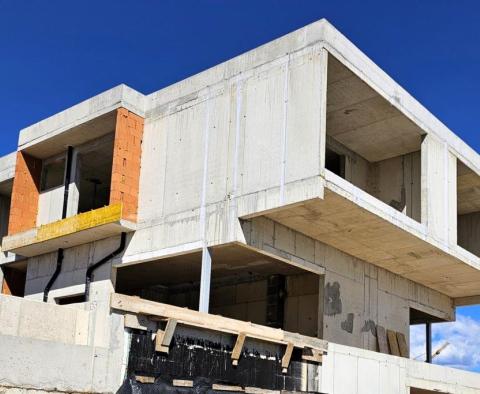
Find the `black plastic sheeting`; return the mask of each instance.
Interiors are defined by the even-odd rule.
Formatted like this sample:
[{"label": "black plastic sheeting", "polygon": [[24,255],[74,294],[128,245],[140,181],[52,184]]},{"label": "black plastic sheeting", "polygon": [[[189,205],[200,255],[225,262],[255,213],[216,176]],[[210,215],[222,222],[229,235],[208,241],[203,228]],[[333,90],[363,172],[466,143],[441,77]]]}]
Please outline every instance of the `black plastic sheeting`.
[{"label": "black plastic sheeting", "polygon": [[[237,367],[232,365],[231,355],[232,347],[227,345],[197,338],[186,337],[176,334],[172,341],[169,354],[160,353],[155,351],[155,342],[151,332],[133,330],[127,372],[128,378],[119,390],[120,394],[153,393],[216,393],[211,388],[214,383],[248,387],[253,387],[271,390],[301,391],[302,366],[301,359],[301,352],[298,348],[294,350],[287,374],[282,374],[281,361],[285,347],[278,345],[278,354],[259,354],[256,350],[244,348]],[[171,385],[173,379],[193,380],[194,388],[175,387]],[[155,377],[155,384],[143,384],[135,381],[135,375],[142,376]]]},{"label": "black plastic sheeting", "polygon": [[189,394],[193,393],[198,394],[224,394],[229,392],[227,391],[219,391],[211,389],[212,383],[210,380],[201,378],[195,380],[193,386],[189,388],[185,387],[175,387],[159,378],[153,384],[145,383],[139,383],[132,377],[125,381],[116,394],[156,394],[160,393],[175,394]]}]

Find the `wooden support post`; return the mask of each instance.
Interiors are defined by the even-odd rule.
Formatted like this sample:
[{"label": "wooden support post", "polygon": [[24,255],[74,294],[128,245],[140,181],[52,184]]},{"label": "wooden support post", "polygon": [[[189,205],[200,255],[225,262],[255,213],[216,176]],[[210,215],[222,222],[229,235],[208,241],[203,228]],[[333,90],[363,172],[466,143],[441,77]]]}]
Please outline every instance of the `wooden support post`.
[{"label": "wooden support post", "polygon": [[124,317],[124,326],[127,328],[142,330],[146,330],[155,331],[157,330],[157,323],[154,321],[152,321],[145,316],[136,314],[126,313]]},{"label": "wooden support post", "polygon": [[210,290],[211,272],[211,267],[212,261],[210,252],[208,248],[204,247],[202,251],[202,259],[200,284],[199,307],[199,311],[202,312],[208,313],[209,309]]},{"label": "wooden support post", "polygon": [[177,323],[176,319],[168,319],[166,325],[165,330],[158,330],[157,333],[155,345],[155,350],[159,352],[163,352],[168,354],[169,350],[169,346],[170,346]]},{"label": "wooden support post", "polygon": [[321,363],[322,361],[323,352],[317,349],[308,348],[304,348],[303,351],[302,356],[302,360],[314,362]]},{"label": "wooden support post", "polygon": [[245,333],[239,333],[234,347],[232,351],[231,357],[233,366],[237,366],[238,365],[238,361],[243,348],[244,342],[246,337]]},{"label": "wooden support post", "polygon": [[293,343],[289,342],[286,348],[286,350],[284,355],[282,358],[281,364],[282,368],[282,373],[287,373],[288,368],[292,354],[294,347]]}]

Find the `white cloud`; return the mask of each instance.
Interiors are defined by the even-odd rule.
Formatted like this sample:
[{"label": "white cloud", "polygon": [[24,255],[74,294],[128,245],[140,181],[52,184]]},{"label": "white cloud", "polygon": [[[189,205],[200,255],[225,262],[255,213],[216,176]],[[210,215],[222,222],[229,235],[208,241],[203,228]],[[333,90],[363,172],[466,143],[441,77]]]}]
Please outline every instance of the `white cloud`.
[{"label": "white cloud", "polygon": [[[443,365],[458,368],[472,370],[480,370],[480,322],[464,315],[457,315],[457,321],[450,323],[441,323],[432,325],[432,345],[434,352],[447,341],[450,344],[443,350],[439,356],[435,357],[434,362]],[[412,358],[423,355],[417,359],[421,360],[425,359],[425,327],[423,326],[412,326],[410,333],[411,354]]]}]

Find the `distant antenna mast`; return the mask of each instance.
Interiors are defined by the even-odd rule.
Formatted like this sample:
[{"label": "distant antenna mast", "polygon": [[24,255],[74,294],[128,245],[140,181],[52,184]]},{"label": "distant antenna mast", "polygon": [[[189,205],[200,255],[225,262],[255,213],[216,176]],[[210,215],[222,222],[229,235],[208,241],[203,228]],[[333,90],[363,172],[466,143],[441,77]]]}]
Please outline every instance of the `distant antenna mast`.
[{"label": "distant antenna mast", "polygon": [[[450,345],[450,343],[449,342],[445,342],[442,346],[439,347],[436,351],[432,353],[432,359],[438,356],[444,349]],[[423,353],[414,358],[414,360],[417,360],[421,358],[425,357],[425,355],[427,354]]]},{"label": "distant antenna mast", "polygon": [[449,342],[446,342],[432,354],[432,359],[439,355],[440,355],[440,354],[445,348],[449,346]]}]

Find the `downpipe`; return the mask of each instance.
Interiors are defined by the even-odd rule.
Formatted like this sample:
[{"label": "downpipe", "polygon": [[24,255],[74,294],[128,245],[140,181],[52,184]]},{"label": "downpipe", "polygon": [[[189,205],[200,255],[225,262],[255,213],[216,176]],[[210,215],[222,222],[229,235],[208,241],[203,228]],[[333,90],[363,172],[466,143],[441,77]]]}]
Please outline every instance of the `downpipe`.
[{"label": "downpipe", "polygon": [[118,255],[124,251],[126,243],[126,233],[122,231],[121,235],[120,244],[118,248],[114,251],[97,262],[91,265],[87,269],[85,283],[84,302],[87,302],[89,300],[90,288],[94,271],[104,264]]},{"label": "downpipe", "polygon": [[[73,155],[73,147],[68,145],[67,152],[67,156],[66,171],[64,183],[64,197],[62,210],[62,214],[61,218],[64,219],[66,218],[67,212],[69,193],[69,187],[71,180],[71,175]],[[57,263],[56,268],[52,276],[48,282],[44,290],[43,297],[43,302],[48,302],[48,296],[51,288],[60,274],[62,266],[64,255],[64,249],[58,249],[57,254]]]},{"label": "downpipe", "polygon": [[43,297],[43,302],[48,302],[48,297],[50,290],[60,273],[63,261],[64,253],[63,249],[59,249],[57,253],[57,263],[56,268],[52,276],[48,282],[44,290]]}]

